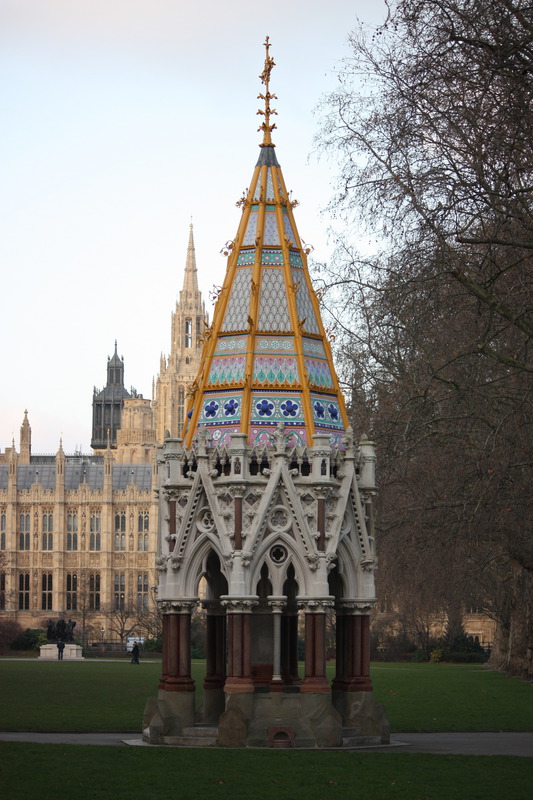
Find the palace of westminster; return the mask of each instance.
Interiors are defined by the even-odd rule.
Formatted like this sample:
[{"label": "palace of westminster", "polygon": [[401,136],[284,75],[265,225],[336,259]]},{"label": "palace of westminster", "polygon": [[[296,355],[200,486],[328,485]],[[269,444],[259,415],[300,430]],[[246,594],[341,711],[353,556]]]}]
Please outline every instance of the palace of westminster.
[{"label": "palace of westminster", "polygon": [[18,452],[14,442],[0,454],[0,613],[17,621],[23,628],[43,627],[48,618],[70,617],[90,621],[86,635],[107,628],[103,612],[112,610],[141,611],[154,608],[154,588],[157,583],[155,566],[157,543],[156,449],[169,436],[178,437],[183,427],[185,396],[197,373],[202,344],[200,338],[209,321],[198,285],[193,231],[191,223],[183,285],[172,316],[170,356],[162,358],[151,401],[124,387],[124,362],[115,351],[107,364],[107,384],[101,391],[93,390],[91,455],[66,455],[60,442],[56,455],[32,455],[28,411],[23,414]]}]

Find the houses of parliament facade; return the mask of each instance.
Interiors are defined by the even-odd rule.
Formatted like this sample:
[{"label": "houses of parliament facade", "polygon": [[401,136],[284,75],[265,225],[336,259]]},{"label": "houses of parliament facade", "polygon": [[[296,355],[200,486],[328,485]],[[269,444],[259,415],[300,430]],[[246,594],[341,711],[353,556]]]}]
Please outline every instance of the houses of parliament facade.
[{"label": "houses of parliament facade", "polygon": [[187,390],[196,377],[202,345],[201,338],[208,321],[198,284],[193,232],[191,223],[183,284],[172,315],[170,355],[161,357],[158,376],[153,386],[151,401],[124,387],[124,361],[116,351],[107,361],[107,384],[101,391],[93,390],[91,455],[66,455],[60,442],[56,455],[33,455],[28,411],[24,411],[18,450],[14,442],[0,453],[0,618],[12,618],[24,628],[45,627],[48,618],[73,618],[86,639],[113,638],[104,614],[111,611],[142,612],[154,607],[154,587],[158,584],[155,564],[157,545],[156,449],[166,437],[181,434]]}]

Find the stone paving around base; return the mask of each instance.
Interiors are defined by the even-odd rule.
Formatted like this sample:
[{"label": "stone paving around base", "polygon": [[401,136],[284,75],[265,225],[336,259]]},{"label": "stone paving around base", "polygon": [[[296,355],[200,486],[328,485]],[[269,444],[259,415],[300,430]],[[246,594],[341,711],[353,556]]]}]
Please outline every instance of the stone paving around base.
[{"label": "stone paving around base", "polygon": [[[452,733],[399,733],[391,735],[391,745],[357,748],[361,752],[388,753],[394,752],[493,756],[497,755],[526,757],[533,758],[533,732],[456,732]],[[140,737],[131,732],[121,733],[79,733],[13,732],[0,732],[0,741],[27,742],[45,744],[60,744],[118,746],[134,746],[151,747],[158,746],[145,744]]]}]

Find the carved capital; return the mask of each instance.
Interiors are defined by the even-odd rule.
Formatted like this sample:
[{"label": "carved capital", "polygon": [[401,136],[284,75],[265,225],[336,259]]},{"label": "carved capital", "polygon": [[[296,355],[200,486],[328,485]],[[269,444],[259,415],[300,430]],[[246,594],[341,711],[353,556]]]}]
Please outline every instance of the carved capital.
[{"label": "carved capital", "polygon": [[260,602],[256,596],[251,596],[249,597],[234,598],[228,597],[221,597],[221,603],[226,609],[228,613],[251,613],[252,609]]},{"label": "carved capital", "polygon": [[157,605],[162,614],[191,614],[194,609],[198,604],[198,600],[195,598],[181,598],[183,599],[171,600],[162,599],[157,601]]},{"label": "carved capital", "polygon": [[334,605],[334,597],[328,596],[329,597],[307,598],[297,598],[298,608],[302,610],[306,613],[326,613],[328,609],[332,608]]}]

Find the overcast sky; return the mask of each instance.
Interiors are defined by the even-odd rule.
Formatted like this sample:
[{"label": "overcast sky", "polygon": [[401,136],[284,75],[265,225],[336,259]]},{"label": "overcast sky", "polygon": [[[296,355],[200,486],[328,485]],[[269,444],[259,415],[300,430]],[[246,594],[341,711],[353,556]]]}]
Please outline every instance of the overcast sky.
[{"label": "overcast sky", "polygon": [[326,258],[332,246],[327,240],[328,217],[321,213],[332,193],[330,167],[312,155],[318,117],[313,113],[323,93],[335,87],[335,67],[348,52],[346,38],[358,18],[373,26],[383,21],[383,0],[271,0],[263,5],[231,0],[0,0],[0,452],[14,439],[17,447],[24,410],[28,408],[34,453],[54,453],[62,436],[65,452],[90,451],[93,388],[105,386],[107,357],[113,353],[115,338],[125,361],[125,384],[150,398],[161,352],[170,350],[170,316],[182,285],[190,218],[193,222],[200,287],[207,303],[211,287],[222,284],[226,263],[220,248],[236,234],[240,213],[235,204],[248,185],[258,156],[258,100],[266,34],[276,65],[271,77],[271,91],[277,93],[274,141],[287,185],[301,204],[295,211],[300,236],[315,247],[315,257]]}]

